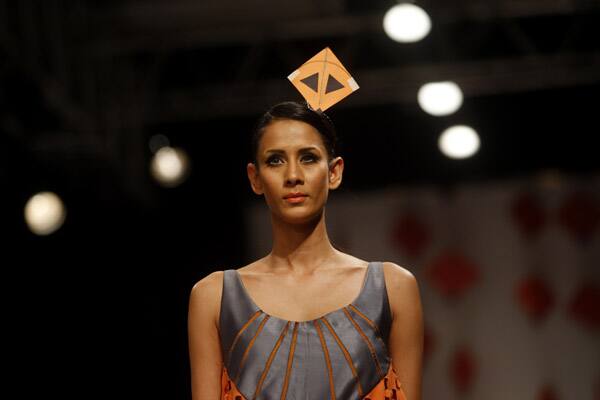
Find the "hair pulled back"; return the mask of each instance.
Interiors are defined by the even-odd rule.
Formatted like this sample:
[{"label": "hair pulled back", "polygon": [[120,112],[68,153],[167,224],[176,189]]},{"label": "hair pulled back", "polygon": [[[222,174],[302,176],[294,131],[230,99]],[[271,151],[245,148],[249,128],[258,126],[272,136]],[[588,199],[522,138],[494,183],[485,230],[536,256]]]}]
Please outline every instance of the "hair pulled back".
[{"label": "hair pulled back", "polygon": [[257,155],[260,141],[264,133],[265,128],[271,123],[277,120],[283,120],[287,119],[305,122],[315,128],[320,134],[327,152],[329,162],[336,157],[337,135],[332,121],[324,112],[311,109],[308,105],[292,101],[288,101],[274,105],[261,116],[254,129],[251,141],[251,157],[258,170]]}]

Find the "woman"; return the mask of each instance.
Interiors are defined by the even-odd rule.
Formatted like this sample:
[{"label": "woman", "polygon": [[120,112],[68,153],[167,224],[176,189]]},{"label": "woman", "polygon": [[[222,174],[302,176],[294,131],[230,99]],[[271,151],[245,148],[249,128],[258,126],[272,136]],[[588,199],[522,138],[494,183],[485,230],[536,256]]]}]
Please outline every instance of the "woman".
[{"label": "woman", "polygon": [[213,272],[195,284],[190,295],[188,326],[193,400],[241,399],[368,399],[375,400],[387,398],[421,400],[423,324],[420,296],[417,281],[409,271],[391,262],[369,262],[345,253],[334,247],[327,235],[325,212],[329,191],[337,189],[341,183],[345,161],[335,153],[336,136],[333,125],[325,114],[295,102],[286,102],[274,106],[260,119],[252,140],[253,161],[247,165],[247,173],[253,193],[263,196],[270,210],[273,242],[272,250],[268,255],[241,268]]}]

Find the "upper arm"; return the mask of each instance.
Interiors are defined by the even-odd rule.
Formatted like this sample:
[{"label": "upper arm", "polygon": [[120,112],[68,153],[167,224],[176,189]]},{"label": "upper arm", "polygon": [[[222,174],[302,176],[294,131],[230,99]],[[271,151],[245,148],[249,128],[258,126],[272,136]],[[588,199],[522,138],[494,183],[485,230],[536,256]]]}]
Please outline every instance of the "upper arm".
[{"label": "upper arm", "polygon": [[218,331],[218,317],[222,293],[223,271],[215,271],[196,283],[192,288],[189,299],[188,318],[188,337],[191,377],[192,400],[219,400],[221,395],[221,384],[222,362],[220,339]]},{"label": "upper arm", "polygon": [[413,274],[409,270],[387,261],[384,265],[384,272],[392,316],[392,323],[388,346],[394,367],[397,373],[407,400],[421,400],[423,341],[424,332],[422,308],[418,283]]}]

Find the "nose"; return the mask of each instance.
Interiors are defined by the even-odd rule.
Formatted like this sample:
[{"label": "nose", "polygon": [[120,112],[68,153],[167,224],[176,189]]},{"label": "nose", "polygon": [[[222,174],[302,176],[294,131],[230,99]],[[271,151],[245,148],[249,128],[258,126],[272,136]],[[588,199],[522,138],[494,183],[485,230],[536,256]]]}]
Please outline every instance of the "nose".
[{"label": "nose", "polygon": [[290,162],[286,168],[285,179],[286,184],[293,186],[299,183],[303,183],[303,177],[301,167],[294,162]]}]

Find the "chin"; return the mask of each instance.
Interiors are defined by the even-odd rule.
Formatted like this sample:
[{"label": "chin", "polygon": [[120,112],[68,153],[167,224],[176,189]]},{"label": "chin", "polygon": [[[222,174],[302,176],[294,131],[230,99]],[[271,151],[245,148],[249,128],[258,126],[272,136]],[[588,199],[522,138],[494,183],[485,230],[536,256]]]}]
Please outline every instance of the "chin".
[{"label": "chin", "polygon": [[281,210],[283,211],[279,213],[278,217],[282,220],[288,223],[303,224],[311,222],[319,219],[321,215],[321,212],[310,212],[312,211],[305,208],[296,207],[296,209],[290,208],[292,209]]}]

